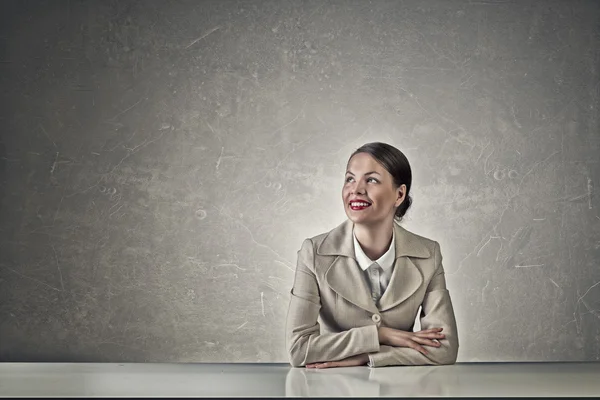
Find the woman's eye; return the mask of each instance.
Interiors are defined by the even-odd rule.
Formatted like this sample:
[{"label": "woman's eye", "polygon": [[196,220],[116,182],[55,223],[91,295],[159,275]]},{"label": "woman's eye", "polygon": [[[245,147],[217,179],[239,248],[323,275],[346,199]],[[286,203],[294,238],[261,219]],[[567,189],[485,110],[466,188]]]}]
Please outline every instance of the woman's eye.
[{"label": "woman's eye", "polygon": [[[374,182],[378,183],[378,180],[375,178],[371,178],[373,177],[369,178],[368,177],[367,181],[371,181],[372,180]],[[354,178],[350,177],[347,177],[345,180],[345,182],[349,182],[351,178],[352,179]]]}]

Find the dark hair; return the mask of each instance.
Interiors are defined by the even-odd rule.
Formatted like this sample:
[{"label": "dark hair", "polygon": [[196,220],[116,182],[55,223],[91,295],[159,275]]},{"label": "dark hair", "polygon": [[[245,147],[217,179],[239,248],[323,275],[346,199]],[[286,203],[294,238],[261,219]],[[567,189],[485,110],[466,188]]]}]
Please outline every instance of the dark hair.
[{"label": "dark hair", "polygon": [[348,161],[355,155],[359,153],[368,153],[377,161],[392,175],[395,187],[398,188],[401,184],[406,184],[406,192],[404,200],[396,210],[394,218],[400,222],[412,204],[412,197],[409,196],[412,182],[412,174],[410,165],[408,160],[404,154],[394,146],[380,142],[374,142],[365,144],[352,153]]}]

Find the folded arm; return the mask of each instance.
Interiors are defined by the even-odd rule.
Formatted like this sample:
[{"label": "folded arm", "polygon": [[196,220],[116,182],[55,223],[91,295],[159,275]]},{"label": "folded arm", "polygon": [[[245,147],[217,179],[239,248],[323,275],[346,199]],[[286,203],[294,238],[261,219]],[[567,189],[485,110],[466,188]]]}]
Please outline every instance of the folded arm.
[{"label": "folded arm", "polygon": [[436,268],[435,272],[428,286],[422,305],[422,309],[420,317],[421,329],[443,328],[444,339],[439,340],[440,347],[427,346],[427,356],[409,347],[396,347],[381,345],[378,352],[370,354],[370,366],[377,367],[392,365],[442,365],[455,363],[459,345],[455,317],[450,296],[446,286],[445,277],[439,243],[436,242],[434,251]]},{"label": "folded arm", "polygon": [[298,259],[286,323],[286,340],[289,359],[292,366],[297,367],[317,362],[339,360],[359,354],[378,352],[380,348],[377,327],[373,325],[354,328],[338,333],[320,333],[320,326],[317,321],[321,305],[318,283],[314,271],[314,251],[311,239],[306,239],[298,253]]}]

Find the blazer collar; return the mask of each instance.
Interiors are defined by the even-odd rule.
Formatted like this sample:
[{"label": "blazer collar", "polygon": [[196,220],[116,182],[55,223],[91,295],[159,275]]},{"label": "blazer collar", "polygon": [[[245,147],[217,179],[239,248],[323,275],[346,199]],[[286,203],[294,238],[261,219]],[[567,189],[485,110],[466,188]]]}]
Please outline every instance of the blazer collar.
[{"label": "blazer collar", "polygon": [[427,247],[420,242],[419,238],[394,222],[395,245],[396,257],[390,282],[379,302],[379,307],[371,300],[370,290],[364,275],[355,258],[353,238],[353,222],[349,219],[330,231],[318,246],[316,251],[318,255],[338,256],[325,273],[325,281],[336,293],[353,304],[370,312],[376,313],[387,310],[401,303],[415,293],[423,282],[423,275],[417,266],[408,257],[423,258],[429,258],[431,254]]},{"label": "blazer collar", "polygon": [[[377,262],[382,269],[387,272],[392,270],[395,259],[395,245],[391,244],[384,254],[376,260],[371,260],[364,252],[361,246],[356,237],[355,233],[353,233],[353,241],[355,256],[356,260],[363,271],[367,270],[373,263],[373,262]],[[392,242],[390,243],[395,243],[395,233],[393,232]]]},{"label": "blazer collar", "polygon": [[[354,223],[348,219],[329,232],[317,248],[317,254],[322,255],[339,255],[355,259],[353,236],[353,229]],[[427,258],[431,255],[427,247],[422,244],[418,237],[394,222],[395,245],[396,259],[403,256],[422,258]]]}]

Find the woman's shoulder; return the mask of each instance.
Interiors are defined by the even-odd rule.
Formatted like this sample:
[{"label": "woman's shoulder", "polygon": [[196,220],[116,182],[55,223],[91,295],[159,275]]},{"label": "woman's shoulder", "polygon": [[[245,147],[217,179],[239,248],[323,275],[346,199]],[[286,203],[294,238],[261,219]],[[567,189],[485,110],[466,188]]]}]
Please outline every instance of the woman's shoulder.
[{"label": "woman's shoulder", "polygon": [[432,238],[421,235],[411,231],[400,225],[395,223],[395,226],[396,224],[398,230],[409,236],[412,240],[420,242],[425,245],[429,247],[433,247],[438,242]]},{"label": "woman's shoulder", "polygon": [[307,237],[303,240],[306,242],[309,242],[315,250],[316,251],[324,241],[328,238],[332,231],[328,231],[324,232],[311,236]]},{"label": "woman's shoulder", "polygon": [[331,255],[343,253],[348,251],[347,246],[350,237],[351,238],[353,226],[352,221],[347,220],[332,229],[309,236],[304,239],[303,246],[313,247],[313,251],[320,255]]},{"label": "woman's shoulder", "polygon": [[319,244],[326,240],[342,240],[352,234],[353,224],[351,220],[348,219],[331,229],[327,231],[323,231],[320,233],[307,237],[313,244]]},{"label": "woman's shoulder", "polygon": [[436,259],[439,255],[439,243],[432,238],[421,235],[411,231],[402,226],[395,224],[397,232],[401,238],[400,248],[410,248],[414,256],[421,258],[431,258]]}]

